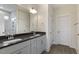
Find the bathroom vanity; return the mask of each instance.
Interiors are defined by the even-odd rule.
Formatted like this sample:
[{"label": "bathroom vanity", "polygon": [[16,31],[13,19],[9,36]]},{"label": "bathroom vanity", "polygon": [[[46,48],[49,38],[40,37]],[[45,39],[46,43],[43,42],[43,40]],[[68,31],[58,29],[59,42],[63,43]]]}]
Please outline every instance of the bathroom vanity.
[{"label": "bathroom vanity", "polygon": [[[46,36],[44,32],[38,32],[40,33],[37,32],[36,36],[32,35],[32,33],[25,34],[15,35],[15,39],[13,39],[13,40],[22,39],[22,40],[17,41],[9,43],[8,42],[12,40],[9,40],[4,40],[4,41],[0,43],[0,54],[39,54],[46,50]],[[38,34],[39,34],[39,35],[38,36]],[[9,44],[6,44],[7,43]]]}]

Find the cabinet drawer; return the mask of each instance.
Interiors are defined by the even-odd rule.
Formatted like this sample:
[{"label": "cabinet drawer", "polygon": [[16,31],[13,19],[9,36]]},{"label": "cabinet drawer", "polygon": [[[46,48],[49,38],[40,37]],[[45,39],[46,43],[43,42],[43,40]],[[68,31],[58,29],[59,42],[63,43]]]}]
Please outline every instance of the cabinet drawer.
[{"label": "cabinet drawer", "polygon": [[31,41],[31,54],[36,54],[37,53],[36,48],[36,42],[37,38],[36,38],[32,40]]}]

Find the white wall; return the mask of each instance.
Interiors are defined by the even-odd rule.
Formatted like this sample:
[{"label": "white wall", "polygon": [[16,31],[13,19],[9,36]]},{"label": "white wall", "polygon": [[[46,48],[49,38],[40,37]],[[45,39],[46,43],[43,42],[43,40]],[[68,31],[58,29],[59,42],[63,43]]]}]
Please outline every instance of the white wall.
[{"label": "white wall", "polygon": [[79,53],[79,5],[77,5],[77,20],[75,26],[77,27],[76,31],[77,30],[76,34],[77,38],[77,53]]},{"label": "white wall", "polygon": [[50,43],[50,47],[54,42],[54,31],[55,27],[54,29],[55,25],[54,15],[55,17],[54,13],[54,9],[50,3],[48,6],[48,34]]}]

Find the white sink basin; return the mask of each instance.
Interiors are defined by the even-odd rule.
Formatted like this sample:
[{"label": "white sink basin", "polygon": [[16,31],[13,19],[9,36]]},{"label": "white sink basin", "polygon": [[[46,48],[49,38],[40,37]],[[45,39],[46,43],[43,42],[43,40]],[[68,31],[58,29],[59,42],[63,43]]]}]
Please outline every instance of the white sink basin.
[{"label": "white sink basin", "polygon": [[35,34],[37,35],[31,36],[28,38],[33,38],[41,35],[39,34]]},{"label": "white sink basin", "polygon": [[3,42],[3,46],[10,45],[8,44],[13,43],[23,40],[21,39],[13,39],[15,40],[11,40]]}]

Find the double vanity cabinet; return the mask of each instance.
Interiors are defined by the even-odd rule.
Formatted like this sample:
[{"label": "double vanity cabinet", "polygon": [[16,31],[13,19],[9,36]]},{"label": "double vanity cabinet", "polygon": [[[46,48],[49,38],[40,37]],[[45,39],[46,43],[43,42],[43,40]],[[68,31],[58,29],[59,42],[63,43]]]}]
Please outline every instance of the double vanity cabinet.
[{"label": "double vanity cabinet", "polygon": [[20,43],[15,44],[4,48],[0,49],[0,54],[39,54],[46,50],[46,35],[42,35],[34,38],[29,39],[31,40],[24,41]]}]

